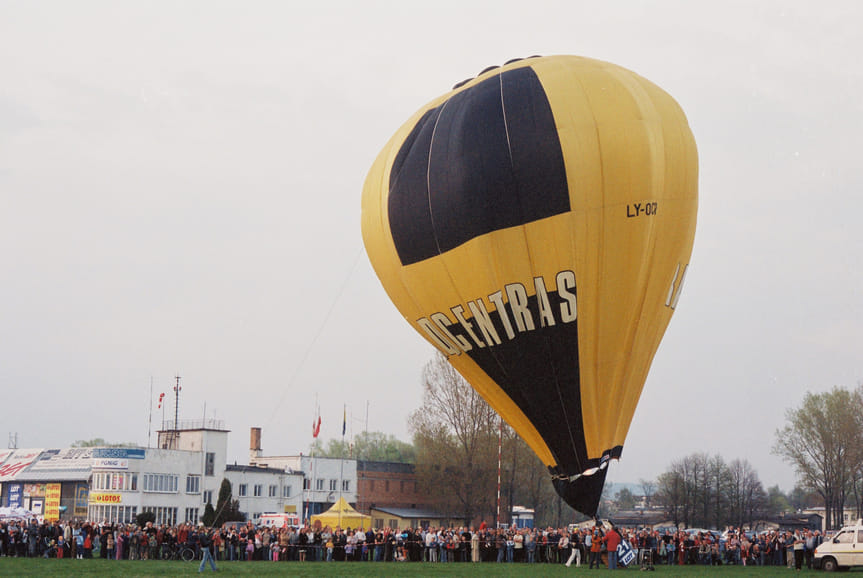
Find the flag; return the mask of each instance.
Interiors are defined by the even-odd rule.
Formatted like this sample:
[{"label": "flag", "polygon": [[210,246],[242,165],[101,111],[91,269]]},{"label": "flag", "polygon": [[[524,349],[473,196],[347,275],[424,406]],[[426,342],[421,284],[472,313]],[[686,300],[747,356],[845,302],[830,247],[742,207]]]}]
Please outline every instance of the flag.
[{"label": "flag", "polygon": [[158,408],[156,409],[161,409],[165,393],[160,393],[158,401]]},{"label": "flag", "polygon": [[346,407],[345,405],[343,412],[343,421],[342,436],[344,436],[346,432]]},{"label": "flag", "polygon": [[320,432],[321,422],[321,418],[322,417],[318,416],[316,421],[313,421],[313,438],[317,438]]},{"label": "flag", "polygon": [[626,540],[622,540],[617,548],[618,560],[620,564],[627,566],[632,563],[636,556],[634,550],[630,544]]}]

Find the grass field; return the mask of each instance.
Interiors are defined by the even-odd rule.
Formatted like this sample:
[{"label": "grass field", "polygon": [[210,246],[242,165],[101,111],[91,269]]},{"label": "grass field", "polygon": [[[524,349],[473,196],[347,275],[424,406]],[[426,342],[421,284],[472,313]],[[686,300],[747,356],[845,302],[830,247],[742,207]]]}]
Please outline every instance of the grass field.
[{"label": "grass field", "polygon": [[[383,576],[478,576],[549,576],[602,575],[610,572],[604,568],[598,571],[553,564],[527,564],[463,563],[349,563],[339,562],[325,563],[220,562],[217,573],[232,576]],[[188,576],[197,574],[198,563],[151,561],[124,561],[51,559],[0,558],[0,577],[33,576],[114,576],[121,577],[144,576]],[[776,567],[751,567],[731,566],[715,567],[693,566],[657,566],[655,572],[644,574],[669,576],[756,577],[820,575],[820,571],[797,571]],[[639,574],[641,569],[634,567],[617,571],[617,573]]]}]

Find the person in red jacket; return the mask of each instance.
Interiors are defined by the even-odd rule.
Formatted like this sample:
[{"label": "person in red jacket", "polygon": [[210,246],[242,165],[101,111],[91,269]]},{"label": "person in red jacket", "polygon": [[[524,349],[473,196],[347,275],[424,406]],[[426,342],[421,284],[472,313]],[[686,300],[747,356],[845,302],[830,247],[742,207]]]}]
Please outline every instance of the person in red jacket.
[{"label": "person in red jacket", "polygon": [[180,524],[177,533],[177,541],[179,545],[185,545],[188,539],[189,531],[189,524]]},{"label": "person in red jacket", "polygon": [[608,564],[608,569],[613,570],[617,568],[617,548],[621,541],[621,537],[613,523],[612,526],[606,533],[604,539],[607,548]]}]

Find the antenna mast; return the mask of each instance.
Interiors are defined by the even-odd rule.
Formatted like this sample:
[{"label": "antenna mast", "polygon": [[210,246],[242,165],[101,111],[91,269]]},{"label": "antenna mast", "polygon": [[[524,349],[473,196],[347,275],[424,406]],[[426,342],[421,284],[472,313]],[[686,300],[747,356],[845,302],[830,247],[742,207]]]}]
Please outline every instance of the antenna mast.
[{"label": "antenna mast", "polygon": [[179,395],[181,390],[180,381],[181,377],[178,375],[175,376],[176,383],[174,387],[175,397],[175,418],[174,425],[175,435],[175,439],[178,437],[179,433],[178,408],[179,408]]}]

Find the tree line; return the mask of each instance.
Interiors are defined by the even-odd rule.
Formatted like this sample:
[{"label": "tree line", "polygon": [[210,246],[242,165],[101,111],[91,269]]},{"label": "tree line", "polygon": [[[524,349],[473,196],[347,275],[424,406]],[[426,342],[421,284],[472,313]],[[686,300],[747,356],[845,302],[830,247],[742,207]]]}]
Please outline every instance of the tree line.
[{"label": "tree line", "polygon": [[673,523],[683,527],[699,527],[722,528],[729,525],[753,527],[755,521],[778,514],[780,503],[776,500],[770,501],[755,470],[748,461],[736,459],[728,464],[720,455],[712,456],[702,453],[696,453],[673,462],[667,471],[658,476],[655,499]]}]

